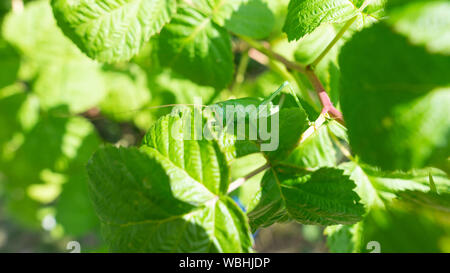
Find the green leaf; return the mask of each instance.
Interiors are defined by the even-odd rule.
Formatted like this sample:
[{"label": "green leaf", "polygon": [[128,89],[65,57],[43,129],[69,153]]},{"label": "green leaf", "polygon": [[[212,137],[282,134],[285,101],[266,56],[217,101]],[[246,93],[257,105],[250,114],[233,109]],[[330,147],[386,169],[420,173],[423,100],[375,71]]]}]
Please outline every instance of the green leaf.
[{"label": "green leaf", "polygon": [[138,53],[143,44],[149,40],[152,35],[159,32],[164,25],[168,22],[176,10],[176,0],[110,0],[92,1],[88,0],[76,1],[54,0],[52,2],[54,14],[58,24],[67,36],[84,52],[90,57],[102,62],[116,62],[128,60]]},{"label": "green leaf", "polygon": [[226,30],[212,22],[210,18],[192,8],[186,7],[178,10],[177,14],[167,26],[161,32],[159,45],[160,49],[159,54],[161,64],[171,67],[175,71],[180,74],[199,84],[212,86],[218,89],[226,87],[232,78],[234,68],[230,37]]},{"label": "green leaf", "polygon": [[317,224],[322,225],[349,224],[354,223],[360,220],[364,210],[363,206],[359,202],[360,199],[353,189],[356,185],[348,177],[344,175],[342,170],[330,168],[321,168],[315,172],[297,171],[287,168],[276,168],[266,172],[261,184],[261,191],[258,203],[249,213],[252,229],[255,230],[260,227],[265,227],[277,222],[291,219],[304,224]]},{"label": "green leaf", "polygon": [[[266,1],[260,0],[250,0],[249,2],[241,5],[238,10],[234,12],[231,16],[225,23],[225,28],[230,31],[237,34],[257,39],[262,39],[268,37],[274,28],[275,22],[275,18]],[[261,20],[262,17],[265,20]]]},{"label": "green leaf", "polygon": [[214,21],[216,23],[221,26],[224,26],[225,23],[240,6],[250,0],[196,0],[193,5],[199,10],[211,17]]},{"label": "green leaf", "polygon": [[294,165],[299,167],[306,168],[330,167],[335,166],[337,161],[336,156],[336,152],[332,143],[329,135],[327,125],[322,126],[294,149],[287,159],[283,160],[281,164],[285,163],[290,165]]},{"label": "green leaf", "polygon": [[367,215],[363,221],[352,226],[333,226],[327,227],[325,232],[328,236],[327,243],[332,252],[370,252],[373,250],[368,243],[374,241],[379,243],[381,253],[415,253],[446,252],[447,250],[444,242],[449,237],[449,225],[445,223],[448,214],[444,216],[431,215],[419,210],[407,210],[394,207],[390,207],[385,209],[381,208],[374,209]]},{"label": "green leaf", "polygon": [[406,191],[411,191],[430,192],[429,175],[432,175],[435,182],[436,189],[440,192],[450,192],[450,182],[445,172],[440,170],[431,168],[427,169],[412,170],[407,172],[398,171],[392,172],[386,172],[376,168],[363,164],[359,164],[352,162],[340,164],[339,168],[345,170],[345,174],[350,176],[357,186],[355,190],[361,198],[368,209],[372,207],[382,207],[387,203],[397,198],[400,193]]},{"label": "green leaf", "polygon": [[[444,232],[445,220],[448,216],[449,211],[448,196],[450,189],[450,181],[445,173],[436,169],[415,170],[407,172],[385,172],[364,164],[359,165],[353,161],[339,165],[345,172],[357,185],[355,190],[361,198],[361,202],[365,205],[367,213],[363,221],[353,225],[342,225],[326,228],[326,234],[328,235],[327,242],[332,252],[369,252],[368,242],[373,241],[379,242],[381,246],[381,252],[438,252],[441,247],[437,242],[447,236]],[[431,174],[439,194],[431,191],[429,178]],[[415,240],[426,230],[434,234],[428,234],[426,239]],[[414,226],[412,229],[407,226]]]},{"label": "green leaf", "polygon": [[[98,151],[89,163],[90,189],[96,210],[104,226],[105,238],[113,251],[128,252],[249,252],[252,242],[245,216],[227,196],[217,196],[204,185],[192,177],[193,172],[179,167],[177,163],[170,161],[176,159],[165,152],[162,146],[172,151],[171,155],[182,151],[176,149],[174,139],[169,143],[164,141],[164,136],[158,134],[159,145],[159,149],[143,146],[141,150],[107,147]],[[170,120],[166,118],[159,121],[147,137],[153,142],[152,132],[161,130],[161,125]],[[209,171],[212,164],[199,166]],[[193,155],[192,160],[196,159],[205,153],[199,152],[197,156]],[[184,147],[192,151],[192,145]]]},{"label": "green leaf", "polygon": [[356,15],[356,11],[355,8],[349,0],[331,0],[333,1],[318,0],[309,1],[303,0],[291,0],[289,4],[287,16],[283,31],[287,33],[289,41],[298,39],[311,32],[323,23],[341,23]]},{"label": "green leaf", "polygon": [[48,110],[54,108],[64,108],[71,113],[81,113],[97,105],[103,98],[105,94],[105,84],[97,64],[90,62],[62,59],[59,61],[54,61],[51,65],[44,67],[40,70],[39,75],[33,86],[33,90],[39,98],[41,103],[42,108]]},{"label": "green leaf", "polygon": [[130,65],[123,69],[106,68],[103,74],[104,76],[106,87],[106,95],[100,105],[102,113],[111,118],[118,121],[124,121],[132,119],[149,101],[151,96],[150,92],[147,87],[147,80],[145,72],[136,65]]},{"label": "green leaf", "polygon": [[[377,206],[383,207],[384,205],[382,196],[380,196],[374,184],[372,184],[373,177],[367,175],[361,167],[361,166],[353,162],[347,162],[339,165],[339,168],[343,169],[345,174],[349,176],[351,180],[355,182],[356,186],[355,190],[361,198],[361,203],[363,203],[367,209]],[[408,184],[401,184],[405,186]]]},{"label": "green leaf", "polygon": [[450,18],[448,15],[450,12],[450,3],[447,1],[439,1],[417,0],[412,1],[402,0],[390,1],[387,7],[389,14],[388,22],[392,24],[397,32],[401,33],[409,38],[412,43],[420,45],[425,45],[430,52],[441,53],[446,55],[450,55]]},{"label": "green leaf", "polygon": [[[384,0],[371,1],[367,7],[363,7],[364,0],[307,0],[291,0],[288,9],[288,13],[283,30],[283,31],[287,33],[289,41],[296,40],[312,32],[323,23],[342,23],[357,15],[358,17],[359,25],[364,25],[369,23],[375,19],[377,20],[379,15],[382,14],[382,9],[386,1]],[[361,8],[367,12],[367,13],[361,11]]]},{"label": "green leaf", "polygon": [[430,192],[417,191],[413,191],[407,190],[397,194],[400,200],[406,202],[411,203],[419,207],[427,207],[431,209],[438,210],[446,213],[450,215],[450,192],[442,193],[441,194]]},{"label": "green leaf", "polygon": [[[175,170],[181,171],[193,184],[200,184],[215,195],[227,192],[229,181],[229,172],[225,155],[221,151],[217,142],[204,139],[203,136],[197,135],[197,129],[203,129],[204,127],[199,128],[194,116],[194,111],[189,111],[164,116],[155,124],[150,129],[144,138],[143,145],[149,147],[149,153],[153,154],[161,162],[163,162]],[[201,140],[194,140],[197,138]],[[200,124],[202,125],[202,119]]]},{"label": "green leaf", "polygon": [[[436,150],[448,147],[448,136],[450,128],[450,120],[446,117],[450,116],[450,93],[448,88],[450,80],[446,71],[450,71],[450,57],[434,54],[429,54],[423,47],[411,45],[406,38],[392,32],[389,28],[382,24],[378,24],[355,35],[351,41],[344,46],[340,55],[341,79],[341,97],[342,109],[347,126],[351,146],[353,151],[360,156],[362,160],[370,164],[376,165],[388,170],[419,168],[426,166]],[[369,61],[361,62],[362,58]]]},{"label": "green leaf", "polygon": [[34,62],[34,65],[41,66],[46,66],[55,61],[63,62],[64,59],[70,59],[85,60],[89,61],[68,38],[66,38],[58,27],[52,13],[51,7],[48,0],[41,0],[31,2],[26,4],[22,12],[10,12],[5,18],[2,29],[4,39],[17,48],[19,52],[29,60]]}]

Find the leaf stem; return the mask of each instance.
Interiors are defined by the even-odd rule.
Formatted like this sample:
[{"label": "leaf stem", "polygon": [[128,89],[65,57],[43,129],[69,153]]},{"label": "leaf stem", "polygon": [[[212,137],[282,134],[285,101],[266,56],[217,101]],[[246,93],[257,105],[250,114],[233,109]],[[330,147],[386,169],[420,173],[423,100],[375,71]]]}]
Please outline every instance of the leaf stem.
[{"label": "leaf stem", "polygon": [[322,108],[321,114],[325,114],[328,113],[331,117],[335,119],[340,123],[345,126],[345,124],[342,113],[337,109],[334,107],[325,89],[315,73],[312,68],[308,66],[308,68],[306,71],[306,75],[310,81],[314,88],[319,98]]},{"label": "leaf stem", "polygon": [[232,182],[229,186],[227,193],[231,193],[232,192],[241,186],[248,180],[254,176],[267,169],[271,167],[272,166],[268,163],[267,163],[262,166],[254,170],[242,178],[240,178]]},{"label": "leaf stem", "polygon": [[321,53],[308,67],[315,68],[320,61],[324,58],[333,47],[340,39],[357,18],[358,14],[347,21],[346,23],[336,35],[334,38]]},{"label": "leaf stem", "polygon": [[249,51],[247,48],[246,50],[242,52],[241,59],[240,59],[236,74],[235,81],[231,89],[231,91],[235,90],[235,89],[240,87],[240,86],[244,80],[248,65],[249,61]]},{"label": "leaf stem", "polygon": [[270,58],[278,61],[282,63],[288,68],[294,70],[295,70],[301,73],[305,73],[306,71],[306,67],[302,65],[295,62],[290,61],[281,55],[273,51],[269,48],[258,42],[250,38],[241,35],[237,35],[239,38],[247,43],[252,47],[259,51]]}]

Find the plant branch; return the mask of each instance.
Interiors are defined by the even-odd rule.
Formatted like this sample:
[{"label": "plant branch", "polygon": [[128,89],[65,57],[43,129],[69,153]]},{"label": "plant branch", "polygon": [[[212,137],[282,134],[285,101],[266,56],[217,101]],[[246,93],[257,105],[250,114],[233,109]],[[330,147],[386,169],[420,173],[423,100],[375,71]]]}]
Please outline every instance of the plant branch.
[{"label": "plant branch", "polygon": [[[327,113],[333,118],[343,125],[345,125],[342,113],[334,107],[328,95],[320,81],[311,66],[304,67],[304,66],[295,62],[288,60],[284,57],[274,52],[269,48],[249,38],[242,36],[238,36],[243,40],[255,49],[261,53],[262,53],[271,59],[274,59],[284,64],[288,68],[297,71],[306,75],[311,83],[319,98],[322,108],[321,114],[325,114]],[[253,57],[254,53],[249,57]]]},{"label": "plant branch", "polygon": [[277,73],[286,80],[295,86],[295,89],[299,90],[303,97],[303,99],[309,103],[315,108],[316,104],[315,104],[307,90],[299,87],[300,83],[296,76],[290,73],[283,64],[270,59],[264,54],[252,47],[249,51],[249,57],[261,64],[269,67]]},{"label": "plant branch", "polygon": [[238,35],[238,37],[247,43],[252,47],[265,55],[270,58],[278,61],[282,63],[288,68],[292,70],[295,70],[301,73],[305,73],[306,72],[306,68],[302,65],[295,62],[290,61],[281,55],[271,50],[268,46],[264,46],[264,45],[254,40],[244,36]]},{"label": "plant branch", "polygon": [[321,53],[309,66],[313,68],[315,68],[320,61],[324,58],[333,47],[340,39],[344,34],[357,18],[357,15],[347,21],[346,23],[336,35],[334,38]]},{"label": "plant branch", "polygon": [[310,81],[314,88],[319,98],[322,108],[321,114],[325,114],[328,113],[331,117],[335,119],[340,123],[345,126],[345,124],[342,113],[334,107],[328,95],[320,81],[315,73],[312,69],[309,65],[306,71],[306,75]]},{"label": "plant branch", "polygon": [[254,176],[267,169],[271,167],[272,166],[268,163],[266,163],[266,164],[256,169],[245,176],[245,177],[237,179],[230,184],[227,193],[230,193],[241,186],[248,180]]}]

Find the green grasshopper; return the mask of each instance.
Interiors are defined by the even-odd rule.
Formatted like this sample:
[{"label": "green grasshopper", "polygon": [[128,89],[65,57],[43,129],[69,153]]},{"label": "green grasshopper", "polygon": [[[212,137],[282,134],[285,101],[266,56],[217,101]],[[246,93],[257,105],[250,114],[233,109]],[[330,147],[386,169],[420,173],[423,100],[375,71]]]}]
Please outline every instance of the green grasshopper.
[{"label": "green grasshopper", "polygon": [[[220,118],[224,124],[228,124],[232,121],[237,122],[239,118],[244,118],[251,121],[259,117],[266,117],[271,115],[276,111],[276,107],[272,102],[287,86],[288,88],[289,94],[293,96],[297,104],[300,108],[302,107],[300,102],[292,87],[288,81],[285,81],[279,88],[266,98],[264,99],[248,97],[236,99],[226,100],[228,101],[219,102],[211,106],[216,113],[219,120]],[[234,111],[227,116],[226,108],[232,108]],[[251,113],[250,109],[258,109],[257,113]],[[235,119],[230,115],[234,114]]]},{"label": "green grasshopper", "polygon": [[[265,99],[251,98],[245,98],[235,99],[219,102],[211,106],[210,106],[215,115],[215,120],[219,123],[218,127],[227,130],[229,133],[237,135],[238,140],[248,139],[251,140],[257,140],[257,139],[265,141],[271,138],[271,134],[278,128],[278,113],[281,105],[274,105],[273,100],[287,87],[289,87],[289,92],[293,97],[300,108],[301,106],[300,102],[290,84],[286,81],[275,91]],[[271,133],[268,132],[269,127],[271,127]],[[248,131],[246,131],[246,126],[248,126]],[[236,126],[237,132],[234,131]],[[283,104],[281,100],[279,104]],[[270,122],[268,119],[270,116]]]}]

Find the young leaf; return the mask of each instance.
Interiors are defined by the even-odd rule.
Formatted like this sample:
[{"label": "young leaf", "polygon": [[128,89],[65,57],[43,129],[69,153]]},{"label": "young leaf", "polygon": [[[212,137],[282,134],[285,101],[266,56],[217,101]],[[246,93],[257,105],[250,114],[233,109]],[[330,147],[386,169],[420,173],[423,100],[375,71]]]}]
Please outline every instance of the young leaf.
[{"label": "young leaf", "polygon": [[289,41],[296,40],[310,33],[322,24],[325,23],[342,23],[355,16],[359,16],[360,20],[364,24],[367,20],[367,16],[370,18],[376,18],[377,14],[380,14],[386,0],[371,1],[366,9],[370,13],[368,16],[360,10],[367,1],[361,0],[306,0],[291,0],[289,4],[288,11],[283,31],[287,33]]},{"label": "young leaf", "polygon": [[116,62],[128,60],[138,53],[143,44],[149,40],[151,36],[160,31],[164,24],[168,22],[176,10],[176,0],[108,0],[94,1],[86,0],[76,1],[52,0],[52,5],[55,17],[59,25],[65,34],[85,53],[90,57],[102,62]]},{"label": "young leaf", "polygon": [[[251,238],[245,217],[239,209],[228,197],[215,195],[201,183],[190,176],[188,172],[170,162],[171,158],[162,150],[143,146],[142,150],[107,147],[96,153],[88,165],[88,170],[90,178],[90,189],[96,210],[104,226],[105,238],[113,251],[126,252],[245,252],[250,251],[251,243]],[[207,170],[208,166],[202,166]]]},{"label": "young leaf", "polygon": [[219,89],[225,88],[231,80],[233,75],[233,55],[231,49],[231,44],[230,37],[226,30],[212,22],[210,18],[190,7],[185,7],[178,10],[177,14],[161,33],[159,41],[160,49],[159,54],[160,60],[163,65],[171,67],[173,70],[199,84],[204,85],[209,85]]},{"label": "young leaf", "polygon": [[364,213],[363,205],[359,203],[359,197],[353,190],[355,184],[341,170],[330,168],[321,168],[315,172],[297,171],[290,169],[276,167],[266,173],[261,183],[261,191],[258,204],[250,211],[249,216],[252,229],[255,230],[260,227],[264,227],[280,221],[285,221],[291,219],[306,224],[332,225],[337,224],[350,224],[359,221]]},{"label": "young leaf", "polygon": [[[359,155],[363,161],[389,170],[419,168],[427,165],[435,150],[448,146],[448,133],[450,129],[450,110],[448,106],[450,102],[450,93],[447,87],[450,81],[446,72],[450,70],[450,57],[434,54],[429,54],[423,47],[411,45],[406,38],[394,33],[386,25],[378,24],[355,35],[351,41],[344,46],[340,56],[341,78],[341,97],[342,109],[347,126],[350,141],[353,151]],[[362,62],[361,57],[369,61]]]}]

